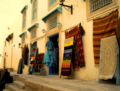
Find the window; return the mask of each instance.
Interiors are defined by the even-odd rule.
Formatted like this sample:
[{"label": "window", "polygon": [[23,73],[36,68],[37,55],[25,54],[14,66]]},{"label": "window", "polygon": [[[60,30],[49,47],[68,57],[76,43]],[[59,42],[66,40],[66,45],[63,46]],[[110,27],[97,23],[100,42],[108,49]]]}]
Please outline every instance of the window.
[{"label": "window", "polygon": [[56,0],[49,0],[49,8],[51,6],[56,2],[58,1]]},{"label": "window", "polygon": [[89,3],[90,9],[90,13],[91,13],[106,6],[112,3],[114,1],[112,0],[88,0],[91,2]]},{"label": "window", "polygon": [[37,12],[37,0],[34,0],[33,3],[32,16],[32,22],[35,18],[36,20]]},{"label": "window", "polygon": [[23,27],[21,28],[25,28],[26,24],[25,25],[26,21],[26,9],[23,13]]},{"label": "window", "polygon": [[37,38],[36,37],[36,29],[33,29],[31,32],[31,39]]},{"label": "window", "polygon": [[59,5],[59,0],[48,0],[48,11],[54,8],[55,6]]},{"label": "window", "polygon": [[118,0],[86,0],[86,9],[87,13],[86,11],[87,17],[87,21],[88,21],[92,20],[96,18],[103,17],[103,16],[108,14],[114,10],[118,9],[119,8],[118,4]]},{"label": "window", "polygon": [[57,15],[49,19],[49,30],[53,29],[53,28],[57,27]]},{"label": "window", "polygon": [[25,42],[25,36],[26,35],[22,36],[22,44],[26,43]]}]

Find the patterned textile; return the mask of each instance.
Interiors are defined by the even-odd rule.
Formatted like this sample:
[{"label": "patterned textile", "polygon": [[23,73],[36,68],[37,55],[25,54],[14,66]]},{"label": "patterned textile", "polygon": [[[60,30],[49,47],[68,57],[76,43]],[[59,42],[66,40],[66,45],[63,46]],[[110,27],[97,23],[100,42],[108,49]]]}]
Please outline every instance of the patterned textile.
[{"label": "patterned textile", "polygon": [[48,41],[46,44],[47,50],[45,54],[43,63],[47,65],[48,67],[52,67],[53,65],[53,53],[54,45],[52,41]]},{"label": "patterned textile", "polygon": [[64,53],[64,57],[72,56],[72,52],[70,53]]},{"label": "patterned textile", "polygon": [[117,62],[118,47],[118,45],[117,41],[116,36],[112,36],[110,37],[109,37],[101,39],[101,51],[100,49],[101,54],[101,58],[99,59],[101,59],[100,74],[99,78],[102,79],[112,79],[112,78],[114,75],[116,70]]},{"label": "patterned textile", "polygon": [[116,35],[118,40],[119,48],[120,46],[120,19],[119,17],[118,24],[116,30]]},{"label": "patterned textile", "polygon": [[116,10],[114,11],[107,16],[103,17],[104,18],[94,19],[93,22],[93,46],[94,54],[95,64],[99,64],[100,50],[100,39],[103,38],[113,36],[115,35],[115,31],[117,26],[118,20],[118,10]]},{"label": "patterned textile", "polygon": [[[74,69],[78,69],[80,67],[78,66],[83,67],[85,66],[84,55],[83,49],[82,38],[80,30],[80,27],[79,29],[77,25],[76,27],[71,30],[68,32],[66,30],[65,35],[65,37],[66,39],[71,37],[74,36],[74,66],[73,64]],[[84,34],[84,33],[83,32],[83,34]],[[76,52],[76,50],[77,50],[77,51]]]}]

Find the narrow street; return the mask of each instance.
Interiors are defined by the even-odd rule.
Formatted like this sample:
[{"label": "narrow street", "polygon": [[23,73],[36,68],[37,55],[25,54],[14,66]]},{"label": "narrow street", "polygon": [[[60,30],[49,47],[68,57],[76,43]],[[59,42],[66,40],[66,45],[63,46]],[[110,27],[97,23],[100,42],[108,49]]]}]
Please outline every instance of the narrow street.
[{"label": "narrow street", "polygon": [[[38,89],[42,89],[42,91],[48,91],[44,89],[49,88],[50,88],[53,89],[51,88],[57,89],[53,91],[120,91],[120,85],[116,85],[115,83],[110,83],[110,81],[105,83],[105,81],[103,84],[103,82],[99,84],[98,82],[91,81],[87,81],[75,79],[65,79],[61,78],[61,79],[57,76],[50,75],[48,76],[38,76],[34,75],[16,74],[16,72],[12,72],[11,75],[18,75],[18,77],[20,77],[22,82],[26,83],[24,84],[26,85],[29,86],[27,85],[31,86],[31,87],[27,88],[26,87],[25,85],[26,90],[27,89],[30,89],[26,91],[39,91]],[[32,87],[34,88],[37,90],[34,90],[31,88]],[[54,90],[49,90],[52,91]],[[39,84],[39,88],[38,87]],[[22,80],[23,79],[25,80]]]}]

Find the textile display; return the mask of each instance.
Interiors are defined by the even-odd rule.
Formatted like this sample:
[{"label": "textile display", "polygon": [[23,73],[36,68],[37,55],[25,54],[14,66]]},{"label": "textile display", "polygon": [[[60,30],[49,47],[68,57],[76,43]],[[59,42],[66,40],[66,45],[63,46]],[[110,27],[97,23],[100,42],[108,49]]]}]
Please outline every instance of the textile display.
[{"label": "textile display", "polygon": [[[68,39],[66,38],[74,37],[74,41],[73,39],[74,43],[74,46],[73,44],[74,50],[74,64],[73,65],[74,69],[78,69],[80,67],[84,67],[85,65],[84,55],[83,46],[81,32],[80,33],[81,29],[80,31],[81,27],[80,29],[77,25],[76,27],[72,29],[68,32],[69,31],[65,31],[65,38]],[[83,34],[84,34],[84,33],[83,32]]]},{"label": "textile display", "polygon": [[100,59],[101,63],[100,70],[100,74],[99,79],[112,79],[115,73],[117,65],[117,59],[118,49],[118,45],[117,41],[116,36],[110,36],[112,37],[102,38],[101,41],[101,50],[100,51],[101,55],[100,53],[101,57]]},{"label": "textile display", "polygon": [[58,66],[58,64],[59,60],[58,62],[59,58],[59,49],[58,48],[54,48],[53,53],[54,66],[57,68]]},{"label": "textile display", "polygon": [[26,49],[26,45],[25,45],[22,52],[22,57],[24,61],[25,59]]},{"label": "textile display", "polygon": [[26,50],[24,63],[26,66],[28,63],[28,58],[29,50],[27,45]]},{"label": "textile display", "polygon": [[[73,52],[73,37],[66,39],[64,45],[64,52],[63,56],[64,54],[63,59],[61,73],[61,75],[66,76],[70,76],[71,74],[71,70],[74,68],[71,68],[71,66],[73,59],[72,57],[73,55],[72,56]],[[71,55],[69,55],[70,53]],[[73,73],[72,72],[72,74],[73,74]]]},{"label": "textile display", "polygon": [[120,48],[120,17],[118,20],[118,24],[116,30],[116,34],[119,46]]},{"label": "textile display", "polygon": [[23,70],[23,58],[21,58],[19,62],[18,69],[17,73],[20,74],[22,74]]},{"label": "textile display", "polygon": [[117,26],[118,20],[118,10],[116,10],[114,11],[108,15],[102,18],[96,19],[93,20],[93,46],[94,54],[95,64],[99,64],[100,52],[100,39],[102,38],[111,37],[109,36],[114,36],[115,35],[115,31]]},{"label": "textile display", "polygon": [[45,54],[43,63],[47,65],[49,67],[53,66],[53,53],[54,45],[52,41],[48,41],[46,44],[47,49]]},{"label": "textile display", "polygon": [[82,37],[85,33],[85,32],[82,26],[81,27],[81,22],[79,25],[79,29],[81,33]]}]

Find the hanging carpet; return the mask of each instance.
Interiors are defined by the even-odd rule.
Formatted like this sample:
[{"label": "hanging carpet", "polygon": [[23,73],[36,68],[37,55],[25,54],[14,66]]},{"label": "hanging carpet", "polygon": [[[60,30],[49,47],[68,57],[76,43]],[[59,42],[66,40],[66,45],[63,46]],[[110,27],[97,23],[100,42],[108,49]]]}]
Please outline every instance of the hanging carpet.
[{"label": "hanging carpet", "polygon": [[108,15],[102,18],[96,19],[93,20],[93,46],[94,54],[95,64],[99,64],[100,52],[100,39],[102,38],[111,37],[109,36],[114,36],[115,35],[115,31],[117,26],[118,20],[118,10],[116,10],[114,11]]},{"label": "hanging carpet", "polygon": [[117,59],[118,49],[118,45],[117,41],[116,36],[110,36],[112,37],[102,38],[101,41],[101,51],[100,49],[101,54],[101,58],[100,59],[101,63],[100,70],[100,74],[99,78],[102,79],[112,79],[115,73],[117,65]]},{"label": "hanging carpet", "polygon": [[74,61],[73,65],[74,69],[78,69],[80,67],[84,67],[85,66],[84,53],[83,49],[82,36],[80,30],[80,29],[77,25],[76,27],[72,29],[68,32],[67,30],[65,33],[65,37],[66,39],[72,37],[74,37],[74,42],[73,46],[74,54]]}]

